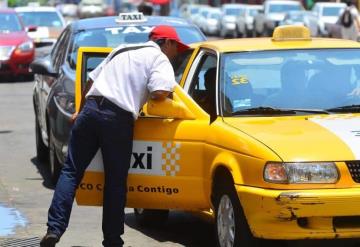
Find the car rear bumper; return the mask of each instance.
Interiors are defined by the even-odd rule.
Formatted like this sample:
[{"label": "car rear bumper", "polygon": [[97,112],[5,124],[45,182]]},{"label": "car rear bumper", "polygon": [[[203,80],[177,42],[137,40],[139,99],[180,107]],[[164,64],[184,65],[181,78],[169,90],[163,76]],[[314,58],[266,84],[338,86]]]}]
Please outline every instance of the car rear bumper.
[{"label": "car rear bumper", "polygon": [[249,225],[254,236],[267,239],[308,239],[331,238],[352,238],[360,236],[360,188],[342,189],[293,190],[289,191],[283,190],[275,190],[265,189],[235,185],[236,189]]}]

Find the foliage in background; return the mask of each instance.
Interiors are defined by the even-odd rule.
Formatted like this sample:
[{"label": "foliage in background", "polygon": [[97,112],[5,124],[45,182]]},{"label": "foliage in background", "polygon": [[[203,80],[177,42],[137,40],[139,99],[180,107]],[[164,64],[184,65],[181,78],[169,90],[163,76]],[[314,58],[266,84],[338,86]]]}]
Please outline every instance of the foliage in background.
[{"label": "foliage in background", "polygon": [[38,1],[30,0],[8,0],[8,6],[11,7],[27,6],[29,2],[36,2],[40,4],[41,6],[44,5],[49,5],[48,0],[36,0]]}]

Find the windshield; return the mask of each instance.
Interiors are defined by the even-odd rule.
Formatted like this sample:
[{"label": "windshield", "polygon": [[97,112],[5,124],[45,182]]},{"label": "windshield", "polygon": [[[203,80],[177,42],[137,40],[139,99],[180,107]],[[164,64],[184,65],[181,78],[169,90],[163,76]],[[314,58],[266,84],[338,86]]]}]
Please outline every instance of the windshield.
[{"label": "windshield", "polygon": [[244,9],[242,8],[226,8],[225,11],[225,15],[236,16],[240,15],[243,11],[244,13]]},{"label": "windshield", "polygon": [[249,9],[249,15],[253,17],[257,15],[259,11],[258,9]]},{"label": "windshield", "polygon": [[295,10],[301,10],[301,6],[299,5],[289,4],[291,5],[279,4],[271,4],[269,7],[269,12],[272,13],[281,13],[290,11]]},{"label": "windshield", "polygon": [[57,27],[63,27],[64,24],[62,22],[60,18],[56,12],[50,12],[52,11],[47,12],[43,11],[45,12],[35,11],[37,12],[18,12],[21,17],[25,25],[28,26],[32,25],[36,26]]},{"label": "windshield", "polygon": [[303,22],[304,20],[304,15],[302,14],[293,14],[288,16],[287,15],[286,19],[289,19],[295,22]]},{"label": "windshield", "polygon": [[344,8],[342,7],[326,7],[322,9],[324,10],[323,11],[322,15],[325,16],[338,16],[340,15],[340,11]]},{"label": "windshield", "polygon": [[4,32],[3,33],[20,31],[22,30],[22,26],[16,14],[10,13],[0,13],[0,32]]},{"label": "windshield", "polygon": [[226,54],[222,56],[222,60],[223,68],[220,74],[220,85],[222,106],[224,114],[231,115],[235,112],[256,107],[268,107],[286,109],[326,109],[348,105],[356,105],[360,103],[360,97],[356,97],[352,96],[352,92],[360,87],[360,49],[316,49],[312,50],[299,50],[248,52]]},{"label": "windshield", "polygon": [[209,18],[214,19],[220,19],[220,14],[218,13],[211,13],[209,17]]},{"label": "windshield", "polygon": [[[130,44],[143,43],[148,41],[148,35],[153,27],[151,26],[126,26],[102,29],[92,29],[83,31],[75,34],[73,41],[68,54],[67,60],[71,68],[75,70],[76,68],[76,61],[78,48],[82,46],[107,47],[112,47],[114,48],[121,44]],[[182,41],[187,44],[203,41],[205,40],[205,37],[197,28],[190,26],[186,27],[175,27],[177,33]]]}]

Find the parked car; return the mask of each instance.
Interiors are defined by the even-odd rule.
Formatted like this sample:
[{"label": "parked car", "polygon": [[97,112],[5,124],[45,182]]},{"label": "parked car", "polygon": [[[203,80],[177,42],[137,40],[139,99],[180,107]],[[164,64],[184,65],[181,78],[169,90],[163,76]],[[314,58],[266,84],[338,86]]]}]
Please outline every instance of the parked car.
[{"label": "parked car", "polygon": [[240,14],[236,19],[236,36],[239,37],[244,37],[242,36],[251,37],[253,33],[254,16],[255,16],[263,9],[262,5],[246,5],[245,7],[245,11]]},{"label": "parked car", "polygon": [[181,17],[186,19],[192,22],[193,22],[194,18],[199,12],[200,8],[203,5],[195,4],[184,4],[180,6],[180,13]]},{"label": "parked car", "polygon": [[303,10],[303,7],[300,1],[284,0],[266,0],[263,4],[263,11],[260,11],[254,18],[254,36],[271,36],[274,28],[278,26],[280,22],[284,19],[286,13],[293,10]]},{"label": "parked car", "polygon": [[103,0],[81,0],[78,6],[78,17],[82,19],[82,18],[86,18],[104,16],[108,16],[116,14],[112,6],[107,5],[105,1]]},{"label": "parked car", "polygon": [[193,23],[196,25],[204,32],[204,27],[206,24],[206,18],[211,8],[210,6],[204,5],[199,8],[199,12],[195,15],[193,17]]},{"label": "parked car", "polygon": [[223,4],[221,7],[222,14],[221,21],[220,35],[221,37],[225,37],[229,35],[233,37],[236,37],[236,18],[240,15],[245,11],[246,5],[244,4],[239,4],[235,3],[233,4]]},{"label": "parked car", "polygon": [[54,44],[58,38],[60,34],[66,25],[66,23],[62,15],[55,7],[35,6],[28,6],[24,7],[16,7],[15,10],[21,18],[25,26],[35,26],[37,31],[29,33],[29,36],[34,40],[36,47],[46,46],[50,46]]},{"label": "parked car", "polygon": [[[46,161],[49,156],[50,165],[53,182],[57,180],[58,174],[67,153],[67,148],[70,130],[72,125],[70,121],[72,115],[75,111],[75,101],[74,94],[75,72],[77,65],[77,56],[79,47],[84,46],[116,47],[121,44],[132,44],[144,42],[148,40],[148,34],[154,26],[162,24],[174,26],[183,42],[187,44],[202,41],[206,39],[203,33],[194,25],[189,23],[185,19],[154,16],[145,17],[141,15],[141,19],[139,20],[139,13],[133,13],[129,14],[121,14],[120,16],[89,18],[75,21],[69,24],[63,32],[48,56],[37,59],[30,65],[35,75],[35,84],[33,94],[33,98],[36,128],[36,144],[37,158],[42,161]],[[178,60],[177,67],[185,66],[187,59]],[[136,17],[137,21],[126,21],[120,18],[130,16],[132,20]],[[179,71],[176,76],[182,76]]]},{"label": "parked car", "polygon": [[346,6],[346,4],[345,3],[337,2],[316,2],[313,7],[312,10],[314,14],[317,18],[318,24],[318,32],[320,36],[328,36],[329,34],[327,30],[326,29],[326,24],[335,24],[339,18],[340,14]]},{"label": "parked car", "polygon": [[299,11],[289,11],[285,16],[283,21],[281,21],[279,25],[299,25],[303,26],[308,27],[311,33],[311,36],[315,37],[318,36],[318,25],[317,18],[312,11],[309,11],[301,10]]},{"label": "parked car", "polygon": [[27,30],[30,33],[35,31],[37,29],[34,27],[29,27],[25,28],[20,18],[14,10],[5,8],[0,8],[0,78],[5,76],[13,78],[20,75],[26,76],[30,76],[29,65],[33,60],[35,55],[35,47],[32,39],[28,35]]},{"label": "parked car", "polygon": [[[127,183],[127,207],[135,207],[135,216],[138,222],[157,223],[165,221],[169,209],[195,212],[213,220],[215,227],[216,246],[237,247],[260,246],[254,237],[266,239],[278,239],[359,238],[360,168],[359,130],[360,122],[360,97],[348,95],[360,86],[360,44],[354,41],[317,38],[311,38],[308,28],[300,26],[282,26],[275,29],[272,38],[249,38],[208,41],[196,45],[180,83],[175,89],[172,100],[161,102],[149,101],[143,115],[135,122],[133,153]],[[101,205],[104,176],[100,150],[88,168],[77,192],[76,199],[79,205]],[[81,50],[79,61],[76,96],[78,103],[88,72],[95,65],[86,61],[101,61],[111,49],[89,49]]]},{"label": "parked car", "polygon": [[202,28],[201,28],[206,34],[211,35],[219,35],[220,31],[221,12],[220,8],[218,8],[212,7],[214,8],[210,8],[205,20],[202,25]]}]

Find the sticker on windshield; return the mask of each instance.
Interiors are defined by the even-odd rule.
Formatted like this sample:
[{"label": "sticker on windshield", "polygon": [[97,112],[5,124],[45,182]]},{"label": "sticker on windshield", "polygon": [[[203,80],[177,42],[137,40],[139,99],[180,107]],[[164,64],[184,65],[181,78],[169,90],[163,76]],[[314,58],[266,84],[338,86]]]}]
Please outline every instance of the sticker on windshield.
[{"label": "sticker on windshield", "polygon": [[231,79],[232,85],[236,85],[245,84],[249,83],[249,81],[246,75],[235,75],[231,77]]}]

